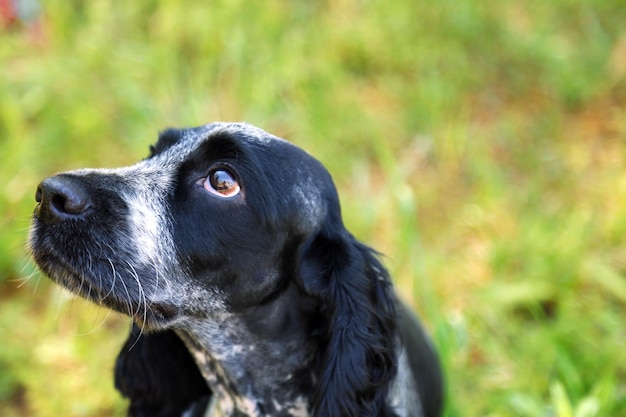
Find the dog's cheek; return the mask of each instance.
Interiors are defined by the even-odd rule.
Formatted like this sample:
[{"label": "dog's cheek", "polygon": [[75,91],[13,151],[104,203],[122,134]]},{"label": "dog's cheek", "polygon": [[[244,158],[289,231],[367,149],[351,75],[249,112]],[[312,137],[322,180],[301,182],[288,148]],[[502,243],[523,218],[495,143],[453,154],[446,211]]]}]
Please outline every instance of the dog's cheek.
[{"label": "dog's cheek", "polygon": [[153,203],[144,197],[132,196],[129,200],[129,223],[131,234],[129,237],[130,243],[137,248],[137,261],[143,264],[149,264],[157,260],[169,255],[167,248],[171,246],[170,232],[166,226],[165,216],[162,209],[159,205]]},{"label": "dog's cheek", "polygon": [[258,306],[264,304],[268,301],[276,298],[287,289],[290,281],[289,277],[283,276],[276,270],[264,269],[255,271],[251,271],[247,274],[243,274],[234,284],[230,286],[229,290],[226,294],[228,298],[228,303],[233,311],[242,311],[248,308]]},{"label": "dog's cheek", "polygon": [[128,207],[128,226],[130,233],[125,237],[130,245],[136,248],[137,257],[132,261],[144,266],[150,265],[159,270],[172,266],[176,259],[172,235],[171,216],[168,210],[168,197],[172,181],[172,174],[166,171],[155,175],[141,164],[134,175],[135,180],[131,187],[124,192],[124,199]]}]

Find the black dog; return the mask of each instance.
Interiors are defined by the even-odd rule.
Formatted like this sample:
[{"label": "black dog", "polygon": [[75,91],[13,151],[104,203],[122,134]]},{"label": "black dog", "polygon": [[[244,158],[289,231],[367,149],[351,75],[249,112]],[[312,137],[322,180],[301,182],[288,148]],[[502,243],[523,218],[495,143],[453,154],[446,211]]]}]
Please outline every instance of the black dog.
[{"label": "black dog", "polygon": [[387,272],[373,251],[353,238],[342,223],[338,197],[330,175],[319,162],[295,146],[248,124],[215,123],[193,129],[164,131],[147,159],[127,168],[70,171],[45,179],[38,188],[30,244],[36,262],[49,277],[85,298],[132,316],[134,327],[116,365],[116,387],[130,399],[130,416],[356,416],[439,416],[442,404],[442,378],[436,354],[416,319],[394,296]]}]

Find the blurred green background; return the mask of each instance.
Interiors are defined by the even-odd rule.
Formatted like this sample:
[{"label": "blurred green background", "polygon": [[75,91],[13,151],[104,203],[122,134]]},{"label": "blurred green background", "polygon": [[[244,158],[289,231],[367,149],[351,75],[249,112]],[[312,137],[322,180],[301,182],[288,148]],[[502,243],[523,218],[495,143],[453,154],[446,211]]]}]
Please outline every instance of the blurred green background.
[{"label": "blurred green background", "polygon": [[626,157],[626,2],[619,0],[504,1],[500,0],[382,1],[366,0],[245,2],[238,0],[204,2],[47,0],[15,21],[5,9],[0,34],[0,416],[122,416],[126,405],[112,387],[112,365],[129,327],[128,319],[69,296],[34,270],[25,245],[36,185],[42,178],[62,170],[130,164],[143,157],[161,128],[197,125],[216,120],[246,120],[298,144],[320,159],[331,171],[339,187],[347,224],[357,237],[382,251],[402,297],[415,307],[434,336],[445,367],[448,390],[447,416],[492,416],[581,417],[626,415]]}]

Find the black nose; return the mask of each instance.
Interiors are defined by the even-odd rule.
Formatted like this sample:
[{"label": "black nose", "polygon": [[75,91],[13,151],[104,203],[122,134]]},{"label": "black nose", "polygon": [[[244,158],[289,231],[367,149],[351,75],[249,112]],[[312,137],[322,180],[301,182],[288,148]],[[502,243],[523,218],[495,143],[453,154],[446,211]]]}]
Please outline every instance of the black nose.
[{"label": "black nose", "polygon": [[39,184],[37,189],[35,198],[38,204],[35,210],[35,215],[45,223],[50,224],[67,219],[81,217],[88,211],[91,205],[84,187],[77,179],[62,174],[48,178]]}]

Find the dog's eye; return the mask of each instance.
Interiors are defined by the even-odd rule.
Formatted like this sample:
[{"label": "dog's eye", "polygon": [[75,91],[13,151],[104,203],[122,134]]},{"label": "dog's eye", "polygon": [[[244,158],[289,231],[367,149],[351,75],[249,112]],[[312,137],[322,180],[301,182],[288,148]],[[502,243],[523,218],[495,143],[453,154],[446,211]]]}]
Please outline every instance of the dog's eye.
[{"label": "dog's eye", "polygon": [[210,192],[221,197],[232,197],[238,194],[240,190],[240,187],[237,181],[231,173],[225,169],[215,169],[210,172],[204,183],[204,188]]}]

